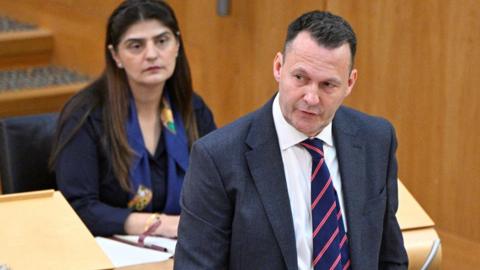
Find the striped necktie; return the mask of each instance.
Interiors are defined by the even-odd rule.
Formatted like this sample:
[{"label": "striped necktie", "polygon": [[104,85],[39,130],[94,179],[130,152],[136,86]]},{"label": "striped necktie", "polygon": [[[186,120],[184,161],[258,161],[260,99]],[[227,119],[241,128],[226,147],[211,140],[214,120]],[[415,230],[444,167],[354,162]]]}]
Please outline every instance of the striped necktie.
[{"label": "striped necktie", "polygon": [[331,270],[343,270],[350,269],[350,265],[348,241],[343,224],[342,215],[337,195],[332,182],[325,160],[323,150],[323,144],[321,140],[316,138],[304,140],[301,144],[310,154],[312,158],[311,194],[312,227],[313,249],[312,264],[315,270],[322,270],[326,269]]}]

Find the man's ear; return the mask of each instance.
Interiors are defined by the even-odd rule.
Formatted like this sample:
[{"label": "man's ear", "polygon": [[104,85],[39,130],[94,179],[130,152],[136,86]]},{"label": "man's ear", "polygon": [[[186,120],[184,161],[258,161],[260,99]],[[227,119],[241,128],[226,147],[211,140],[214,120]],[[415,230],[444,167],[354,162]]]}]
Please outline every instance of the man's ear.
[{"label": "man's ear", "polygon": [[275,57],[273,63],[273,74],[276,81],[279,82],[280,80],[281,74],[281,70],[283,66],[283,54],[280,52],[278,52]]},{"label": "man's ear", "polygon": [[352,71],[350,73],[348,81],[348,87],[346,96],[348,96],[351,92],[356,82],[358,76],[358,72],[357,69],[352,69]]}]

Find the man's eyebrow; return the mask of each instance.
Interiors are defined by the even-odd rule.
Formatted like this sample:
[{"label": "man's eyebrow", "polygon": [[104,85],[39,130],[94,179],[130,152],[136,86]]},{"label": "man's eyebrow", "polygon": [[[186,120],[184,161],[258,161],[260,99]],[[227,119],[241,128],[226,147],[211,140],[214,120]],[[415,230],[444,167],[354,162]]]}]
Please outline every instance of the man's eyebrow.
[{"label": "man's eyebrow", "polygon": [[293,73],[297,72],[298,73],[307,74],[308,72],[302,67],[297,67],[293,69],[292,72]]},{"label": "man's eyebrow", "polygon": [[340,80],[336,78],[332,77],[333,78],[329,78],[324,81],[327,82],[332,83],[336,85],[340,85],[341,84],[341,80]]},{"label": "man's eyebrow", "polygon": [[[341,80],[338,78],[334,77],[330,77],[325,79],[321,81],[324,82],[328,82],[336,85],[340,85],[341,84]],[[310,74],[305,68],[301,67],[296,67],[290,72],[293,73],[299,73],[302,75],[308,75]]]}]

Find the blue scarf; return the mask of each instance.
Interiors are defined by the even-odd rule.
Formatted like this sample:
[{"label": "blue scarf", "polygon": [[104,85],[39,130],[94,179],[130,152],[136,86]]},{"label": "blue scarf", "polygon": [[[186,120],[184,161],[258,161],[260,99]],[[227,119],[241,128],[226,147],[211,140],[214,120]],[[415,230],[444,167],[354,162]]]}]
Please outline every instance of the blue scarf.
[{"label": "blue scarf", "polygon": [[[170,107],[170,99],[166,90],[162,100],[163,108],[161,113],[162,131],[164,139],[167,156],[167,178],[166,201],[164,209],[164,214],[174,214],[178,215],[180,211],[179,199],[184,176],[188,166],[189,153],[188,150],[188,141],[182,119],[179,113],[172,107]],[[129,114],[126,126],[127,137],[129,145],[135,152],[130,171],[130,179],[131,185],[135,193],[131,195],[129,206],[138,211],[152,211],[151,194],[152,187],[150,169],[148,157],[148,150],[146,149],[139,123],[136,107],[132,97],[129,103]]]}]

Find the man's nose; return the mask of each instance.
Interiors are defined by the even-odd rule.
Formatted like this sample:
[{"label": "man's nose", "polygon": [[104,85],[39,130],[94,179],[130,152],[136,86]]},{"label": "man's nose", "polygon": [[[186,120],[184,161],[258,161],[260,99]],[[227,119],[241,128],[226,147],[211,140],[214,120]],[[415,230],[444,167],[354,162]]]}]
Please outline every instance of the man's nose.
[{"label": "man's nose", "polygon": [[318,104],[320,99],[319,100],[318,91],[315,89],[308,89],[304,95],[304,97],[303,98],[308,105],[314,105]]}]

